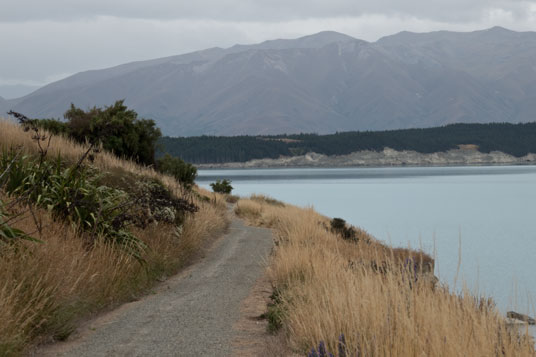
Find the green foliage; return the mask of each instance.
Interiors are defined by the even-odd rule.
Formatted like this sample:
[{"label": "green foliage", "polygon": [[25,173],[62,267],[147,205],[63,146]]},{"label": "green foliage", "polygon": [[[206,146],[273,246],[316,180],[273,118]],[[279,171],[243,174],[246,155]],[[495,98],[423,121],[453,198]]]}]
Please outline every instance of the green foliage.
[{"label": "green foliage", "polygon": [[36,242],[41,242],[41,241],[30,236],[23,231],[19,229],[14,228],[9,225],[10,216],[4,210],[4,204],[0,199],[0,249],[4,245],[10,245],[19,241],[24,240]]},{"label": "green foliage", "polygon": [[[11,245],[21,240],[25,240],[37,242],[42,242],[27,234],[23,231],[10,226],[10,221],[17,218],[17,215],[11,215],[6,212],[4,202],[0,199],[0,248],[5,245]],[[10,160],[4,159],[1,161],[2,165],[0,171],[0,189],[7,180],[8,175],[17,159],[17,155]]]},{"label": "green foliage", "polygon": [[206,136],[182,138],[163,137],[159,141],[165,151],[193,163],[243,162],[254,159],[302,155],[308,152],[314,152],[327,155],[343,155],[363,150],[380,151],[387,147],[397,150],[412,150],[422,153],[440,152],[454,149],[463,144],[475,144],[481,152],[500,151],[519,157],[536,152],[536,123],[515,124],[501,123],[492,123],[488,124],[454,124],[435,128],[380,131],[345,132],[327,135],[303,134],[268,136],[242,136],[224,137]]},{"label": "green foliage", "polygon": [[83,167],[65,167],[59,157],[54,162],[37,160],[29,157],[22,157],[15,160],[12,152],[4,152],[0,158],[0,169],[5,169],[7,164],[11,162],[11,167],[4,179],[4,190],[11,196],[21,197],[30,204],[35,204],[50,211],[56,219],[68,221],[77,227],[80,231],[93,238],[102,237],[123,249],[136,258],[140,260],[146,245],[125,229],[130,220],[125,211],[129,204],[129,197],[124,191],[104,186],[98,185],[98,177],[95,172]]},{"label": "green foliage", "polygon": [[330,223],[331,227],[331,231],[341,236],[343,239],[355,242],[358,242],[357,232],[356,231],[352,226],[348,227],[345,220],[341,218],[333,218]]},{"label": "green foliage", "polygon": [[161,133],[153,120],[137,118],[137,113],[133,110],[129,110],[124,104],[124,100],[118,100],[113,105],[102,108],[94,107],[85,111],[71,104],[70,108],[64,115],[66,122],[52,119],[38,119],[33,122],[36,126],[48,130],[54,134],[64,134],[81,143],[88,141],[92,143],[102,143],[103,148],[120,157],[130,158],[140,163],[149,165],[154,163],[156,141],[161,137]]},{"label": "green foliage", "polygon": [[231,181],[227,179],[222,179],[224,180],[218,180],[215,182],[210,184],[214,192],[219,193],[225,194],[229,194],[232,192],[233,188],[231,185]]},{"label": "green foliage", "polygon": [[271,333],[275,333],[280,330],[283,325],[283,321],[285,316],[286,311],[285,311],[280,291],[276,287],[270,297],[271,301],[267,306],[267,312],[260,317],[266,318],[268,322],[267,330]]},{"label": "green foliage", "polygon": [[181,159],[177,157],[173,157],[168,154],[157,160],[156,164],[157,170],[163,173],[168,174],[172,176],[184,186],[189,189],[194,183],[194,181],[197,176],[197,168],[190,164],[185,162]]},{"label": "green foliage", "polygon": [[262,140],[252,136],[221,137],[209,136],[201,136],[197,137],[185,137],[179,138],[163,137],[158,142],[165,152],[169,152],[172,155],[192,163],[212,163],[235,162],[243,162],[257,158],[276,158],[282,155],[288,155],[289,152],[286,143],[278,141],[272,141]]},{"label": "green foliage", "polygon": [[68,135],[69,133],[69,127],[67,123],[65,122],[60,121],[56,119],[36,119],[35,124],[39,127],[46,130],[52,134],[57,135]]},{"label": "green foliage", "polygon": [[128,109],[124,104],[124,100],[120,100],[115,102],[112,106],[108,106],[103,109],[95,107],[86,111],[76,107],[72,103],[70,108],[64,115],[68,122],[70,136],[76,140],[82,142],[86,140],[93,142],[99,141],[103,143],[104,149],[113,152],[118,156],[132,158],[140,163],[153,164],[154,162],[155,145],[157,140],[161,135],[160,131],[156,126],[153,120],[141,119],[137,119],[137,112]]},{"label": "green foliage", "polygon": [[132,211],[132,216],[131,220],[138,226],[144,228],[150,223],[155,222],[162,222],[182,226],[186,213],[193,213],[197,211],[198,207],[192,203],[183,199],[177,198],[157,179],[144,179],[140,178],[135,188],[130,190],[130,195],[135,197],[136,204]]}]

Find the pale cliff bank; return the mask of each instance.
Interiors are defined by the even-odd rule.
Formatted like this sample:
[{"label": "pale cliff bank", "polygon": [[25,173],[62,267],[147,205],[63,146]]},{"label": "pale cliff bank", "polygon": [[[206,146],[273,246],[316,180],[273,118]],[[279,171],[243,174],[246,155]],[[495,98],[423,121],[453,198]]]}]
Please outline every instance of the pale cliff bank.
[{"label": "pale cliff bank", "polygon": [[486,154],[474,149],[458,149],[441,152],[425,154],[412,151],[397,151],[386,147],[383,151],[363,151],[352,153],[347,155],[331,156],[315,153],[308,153],[304,155],[289,157],[281,157],[277,159],[258,159],[245,162],[234,162],[215,164],[198,164],[198,168],[268,168],[291,167],[356,167],[401,166],[432,166],[509,165],[536,164],[536,154],[531,153],[522,157],[516,157],[502,152],[494,151]]}]

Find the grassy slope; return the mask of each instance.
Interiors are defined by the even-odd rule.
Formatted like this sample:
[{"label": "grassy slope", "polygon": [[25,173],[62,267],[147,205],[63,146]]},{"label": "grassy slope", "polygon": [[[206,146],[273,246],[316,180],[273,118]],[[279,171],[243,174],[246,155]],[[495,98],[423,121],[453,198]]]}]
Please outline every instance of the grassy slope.
[{"label": "grassy slope", "polygon": [[[142,265],[131,257],[105,243],[100,243],[89,249],[73,227],[53,220],[49,212],[41,209],[34,210],[38,219],[42,221],[44,229],[39,237],[44,244],[27,243],[20,249],[8,250],[0,254],[0,355],[18,354],[30,345],[42,341],[67,338],[79,320],[99,311],[133,299],[145,291],[161,277],[175,273],[195,255],[210,237],[225,229],[227,223],[225,202],[221,197],[211,195],[216,201],[208,202],[193,198],[200,210],[186,218],[179,238],[176,234],[176,228],[170,225],[150,225],[145,229],[136,229],[132,232],[147,244],[148,248],[144,256],[147,263]],[[139,166],[132,162],[119,159],[108,153],[103,152],[97,155],[93,166],[115,178],[140,176],[158,178],[177,197],[187,194],[173,178],[161,175],[149,168]],[[36,154],[38,149],[30,134],[10,122],[0,120],[0,151],[18,146],[28,155]],[[54,158],[58,155],[69,162],[77,162],[86,148],[60,137],[53,137],[48,157]],[[27,232],[35,230],[34,219],[27,215],[12,225]],[[6,199],[5,195],[0,191],[0,198]]]},{"label": "grassy slope", "polygon": [[274,289],[280,292],[280,301],[275,311],[282,319],[284,333],[292,349],[299,353],[304,353],[323,341],[336,356],[341,334],[345,336],[348,355],[382,356],[534,356],[534,341],[527,335],[519,335],[511,331],[490,300],[477,297],[466,291],[461,295],[454,294],[445,286],[437,286],[432,282],[433,277],[418,273],[416,282],[414,271],[402,267],[408,256],[413,256],[417,262],[430,260],[425,254],[389,248],[362,231],[358,231],[359,243],[350,243],[328,230],[329,220],[310,209],[303,209],[258,197],[238,201],[236,213],[255,225],[270,227],[274,230],[278,242],[269,270]]}]

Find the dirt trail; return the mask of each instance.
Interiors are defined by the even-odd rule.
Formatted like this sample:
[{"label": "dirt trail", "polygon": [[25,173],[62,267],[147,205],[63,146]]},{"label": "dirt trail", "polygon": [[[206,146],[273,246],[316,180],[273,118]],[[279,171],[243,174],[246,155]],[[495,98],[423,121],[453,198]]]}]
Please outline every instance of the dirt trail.
[{"label": "dirt trail", "polygon": [[50,345],[34,353],[39,356],[231,356],[232,340],[237,338],[237,330],[232,327],[239,320],[241,303],[249,294],[256,281],[263,275],[265,263],[273,244],[271,230],[245,226],[239,219],[233,218],[229,232],[214,243],[203,259],[178,275],[169,279],[156,289],[155,293],[138,301],[126,304],[114,311],[88,323],[72,341]]}]

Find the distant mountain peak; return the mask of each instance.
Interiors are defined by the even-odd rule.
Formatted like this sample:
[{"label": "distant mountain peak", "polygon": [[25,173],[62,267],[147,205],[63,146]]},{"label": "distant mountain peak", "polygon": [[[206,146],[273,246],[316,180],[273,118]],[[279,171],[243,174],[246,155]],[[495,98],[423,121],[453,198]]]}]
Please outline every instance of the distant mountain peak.
[{"label": "distant mountain peak", "polygon": [[345,43],[357,41],[366,42],[344,34],[333,31],[322,31],[322,32],[293,39],[278,39],[265,41],[259,44],[247,45],[236,45],[230,48],[230,50],[235,51],[250,49],[261,49],[265,50],[267,49],[271,50],[273,49],[278,50],[304,48],[320,48],[333,43]]},{"label": "distant mountain peak", "polygon": [[501,36],[516,35],[520,33],[506,28],[501,26],[495,26],[490,28],[481,30],[477,30],[472,32],[473,34],[477,34],[495,36]]},{"label": "distant mountain peak", "polygon": [[522,33],[499,26],[495,26],[487,29],[465,32],[445,30],[441,30],[428,32],[420,32],[402,31],[395,34],[382,37],[376,42],[379,44],[399,45],[403,43],[413,43],[416,41],[425,41],[429,40],[436,41],[449,38],[454,39],[454,38],[459,39],[464,38],[467,40],[474,40],[474,36],[481,38],[488,38],[492,41],[498,39],[507,40]]},{"label": "distant mountain peak", "polygon": [[524,122],[534,120],[536,113],[536,72],[533,67],[536,56],[536,32],[513,32],[502,27],[494,27],[486,30],[467,32],[440,31],[424,33],[406,31],[369,43],[335,31],[325,31],[293,39],[282,39],[247,45],[237,45],[226,49],[215,48],[164,58],[126,64],[107,69],[80,73],[49,85],[21,98],[0,101],[0,114],[12,109],[34,117],[59,117],[72,103],[82,108],[112,104],[117,99],[126,98],[126,105],[138,112],[140,116],[153,119],[166,135],[203,135],[274,134],[304,132],[325,133],[352,130],[376,130],[436,126],[457,122]]},{"label": "distant mountain peak", "polygon": [[488,29],[482,31],[493,32],[507,32],[511,33],[515,32],[513,31],[501,26],[495,26]]},{"label": "distant mountain peak", "polygon": [[322,31],[315,34],[305,36],[298,38],[298,40],[315,39],[334,42],[345,41],[353,41],[357,39],[355,38],[345,34],[334,31]]},{"label": "distant mountain peak", "polygon": [[516,38],[523,34],[523,32],[518,32],[499,26],[495,26],[490,28],[472,32],[477,36],[488,39],[490,41],[494,41],[500,39],[504,40],[509,41],[514,38]]}]

